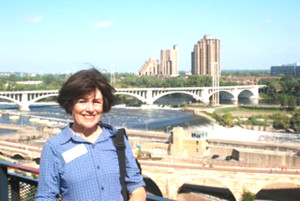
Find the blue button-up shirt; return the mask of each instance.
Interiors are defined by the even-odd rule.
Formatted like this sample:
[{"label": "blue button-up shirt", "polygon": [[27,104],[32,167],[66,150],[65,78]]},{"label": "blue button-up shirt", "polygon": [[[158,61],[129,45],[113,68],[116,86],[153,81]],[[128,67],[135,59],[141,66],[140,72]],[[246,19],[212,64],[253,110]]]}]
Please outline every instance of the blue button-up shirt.
[{"label": "blue button-up shirt", "polygon": [[[64,201],[119,201],[123,200],[121,192],[120,175],[118,159],[116,149],[113,143],[112,136],[115,135],[117,130],[113,127],[100,122],[99,124],[104,130],[94,144],[91,143],[78,136],[74,135],[69,125],[58,134],[47,141],[44,146],[42,151],[40,165],[40,174],[38,188],[36,195],[36,201],[47,200],[56,200],[58,195],[61,194]],[[126,181],[129,194],[134,190],[145,185],[129,144],[128,140],[125,137],[126,150],[125,148],[126,162]]]}]

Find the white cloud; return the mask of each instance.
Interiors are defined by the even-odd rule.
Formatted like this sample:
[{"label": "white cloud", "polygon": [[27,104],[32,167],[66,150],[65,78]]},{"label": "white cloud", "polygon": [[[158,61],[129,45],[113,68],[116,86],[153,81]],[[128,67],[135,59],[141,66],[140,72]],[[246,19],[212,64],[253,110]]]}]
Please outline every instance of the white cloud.
[{"label": "white cloud", "polygon": [[96,29],[97,28],[101,28],[110,27],[112,24],[112,22],[99,22],[95,24]]},{"label": "white cloud", "polygon": [[43,19],[43,17],[41,15],[37,16],[31,15],[29,15],[25,17],[25,21],[30,23],[39,24]]}]

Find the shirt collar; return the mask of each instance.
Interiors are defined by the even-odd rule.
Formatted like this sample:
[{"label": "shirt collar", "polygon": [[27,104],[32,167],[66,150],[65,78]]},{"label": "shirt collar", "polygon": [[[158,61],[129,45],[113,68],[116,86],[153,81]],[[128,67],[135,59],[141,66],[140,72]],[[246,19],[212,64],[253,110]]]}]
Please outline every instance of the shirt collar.
[{"label": "shirt collar", "polygon": [[[98,138],[96,142],[99,140],[100,141],[102,141],[106,139],[115,135],[117,131],[118,130],[114,127],[108,124],[104,123],[101,120],[98,124],[102,129],[103,127],[103,131],[99,138]],[[72,123],[68,123],[68,125],[63,129],[61,138],[60,139],[60,144],[64,144],[71,140],[72,139],[79,141],[86,142],[81,140],[83,139],[79,138],[76,138],[78,137],[74,135],[71,129],[71,127]]]}]

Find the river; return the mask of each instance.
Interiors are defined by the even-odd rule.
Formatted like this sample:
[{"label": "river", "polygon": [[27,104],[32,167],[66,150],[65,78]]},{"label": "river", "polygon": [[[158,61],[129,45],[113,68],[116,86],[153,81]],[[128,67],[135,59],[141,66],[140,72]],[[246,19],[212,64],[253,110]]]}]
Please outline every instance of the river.
[{"label": "river", "polygon": [[[176,126],[188,127],[192,129],[194,128],[198,130],[206,130],[210,133],[212,133],[211,137],[220,138],[222,133],[231,133],[231,137],[234,139],[240,139],[240,133],[252,133],[246,136],[255,136],[254,133],[259,134],[265,134],[272,135],[271,140],[283,142],[295,142],[300,143],[300,135],[284,133],[273,133],[259,132],[248,130],[237,130],[238,128],[224,128],[220,126],[213,125],[211,121],[201,116],[196,116],[190,111],[185,111],[179,108],[169,108],[160,106],[162,107],[147,108],[137,107],[113,107],[111,111],[103,115],[102,121],[113,125],[117,127],[124,127],[142,130],[150,130],[167,131]],[[0,104],[0,110],[16,114],[20,118],[12,121],[10,118],[11,114],[5,113],[0,116],[0,123],[18,125],[40,127],[45,126],[39,123],[34,123],[29,120],[33,117],[39,118],[44,117],[52,120],[51,121],[61,123],[65,123],[68,121],[72,121],[72,116],[66,114],[64,110],[57,105],[46,105],[32,106],[30,112],[19,112],[16,105],[6,105]],[[170,103],[174,105],[183,101],[188,101],[181,98],[177,99],[168,99],[166,103]],[[238,104],[255,104],[248,100],[240,100]],[[5,130],[0,130],[0,134],[13,134],[13,131]],[[260,101],[259,105],[272,104],[264,101]],[[221,104],[231,104],[231,102],[221,101]],[[227,140],[228,135],[224,136]],[[238,133],[235,137],[234,133]]]},{"label": "river", "polygon": [[[187,111],[183,111],[182,109],[164,108],[146,108],[148,109],[129,107],[131,108],[119,107],[113,107],[110,112],[103,115],[102,121],[113,125],[119,127],[123,127],[146,130],[161,130],[166,131],[167,127],[180,126],[194,125],[205,124],[210,124],[209,120],[199,116],[195,116],[193,112]],[[0,123],[20,125],[40,126],[40,124],[30,122],[29,119],[33,117],[48,117],[56,119],[55,121],[65,122],[67,120],[72,120],[72,116],[66,114],[65,111],[58,106],[40,106],[36,107],[31,107],[31,112],[21,112],[16,109],[12,107],[8,111],[11,113],[16,113],[19,119],[13,120],[10,119],[11,114],[3,114],[0,118]]]},{"label": "river", "polygon": [[[162,107],[162,105],[169,105],[178,106],[183,102],[194,102],[191,97],[182,95],[177,97],[171,96],[166,96],[159,99],[154,103],[160,105],[160,107],[148,108],[147,109],[139,107],[113,107],[109,113],[103,115],[102,121],[118,127],[124,127],[136,129],[155,130],[160,130],[165,131],[169,128],[176,126],[180,126],[184,127],[196,125],[200,126],[204,126],[211,123],[208,119],[199,116],[195,116],[192,111],[184,111],[179,108],[172,108]],[[36,127],[41,126],[41,124],[33,123],[28,120],[33,116],[42,117],[48,117],[56,119],[61,122],[71,121],[72,117],[70,115],[66,115],[64,110],[57,105],[53,106],[46,105],[32,106],[30,112],[21,112],[17,110],[17,106],[12,104],[0,104],[0,110],[7,110],[11,113],[16,113],[21,117],[16,120],[10,120],[9,114],[3,114],[0,118],[0,123],[19,125],[27,125]],[[256,104],[257,102],[247,99],[241,99],[238,104]],[[233,104],[233,101],[225,100],[220,100],[220,104]],[[0,133],[13,133],[12,131],[2,130]],[[268,102],[259,100],[259,104],[269,104]]]}]

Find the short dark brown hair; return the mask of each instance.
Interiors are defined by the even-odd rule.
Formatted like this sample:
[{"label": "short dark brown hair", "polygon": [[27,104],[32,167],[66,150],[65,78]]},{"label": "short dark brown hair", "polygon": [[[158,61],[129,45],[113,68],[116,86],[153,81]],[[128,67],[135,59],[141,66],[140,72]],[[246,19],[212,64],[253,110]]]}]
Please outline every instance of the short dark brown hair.
[{"label": "short dark brown hair", "polygon": [[58,99],[57,101],[62,108],[69,114],[72,114],[72,110],[75,103],[78,100],[83,96],[97,89],[101,91],[103,98],[103,113],[109,112],[113,103],[115,99],[113,94],[115,90],[108,82],[108,81],[99,71],[93,68],[86,70],[82,70],[72,75],[68,79],[63,85],[59,92]]}]

